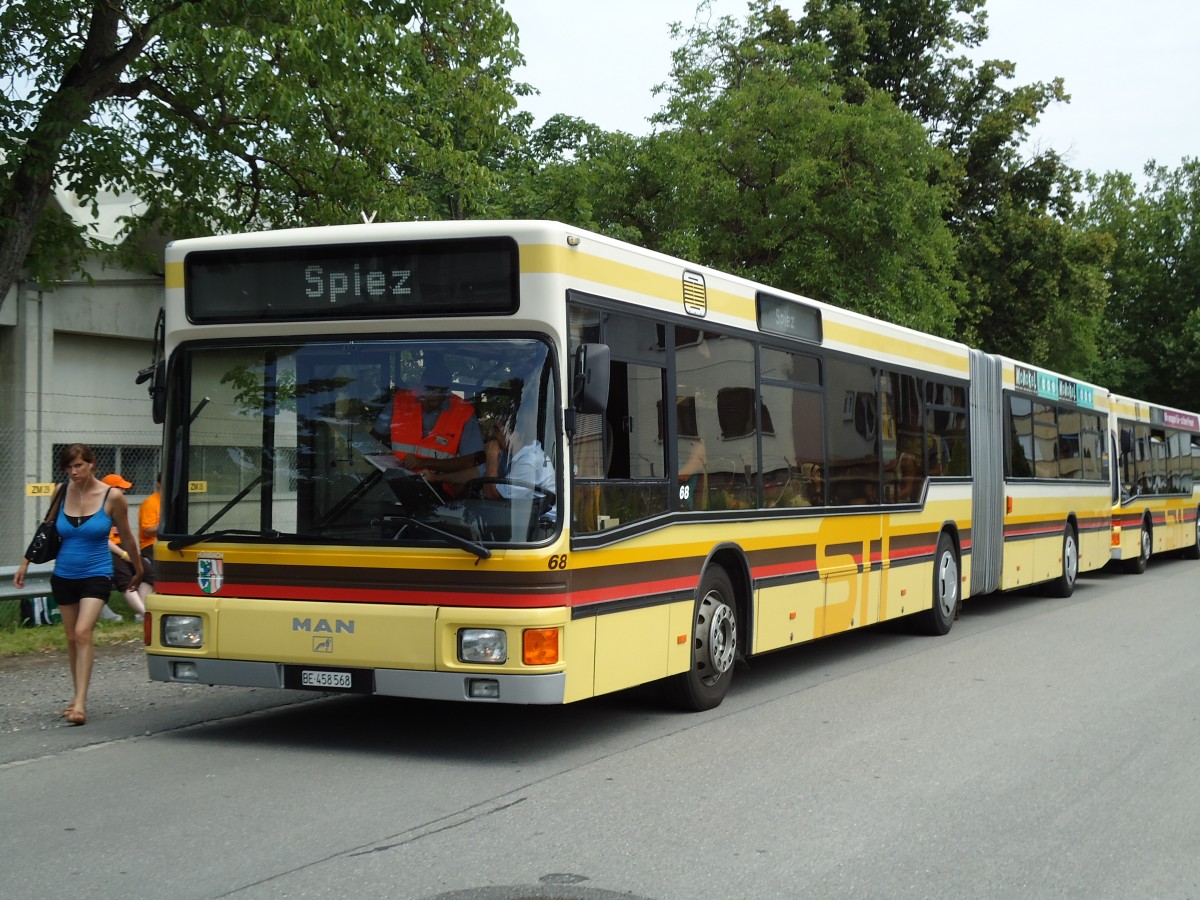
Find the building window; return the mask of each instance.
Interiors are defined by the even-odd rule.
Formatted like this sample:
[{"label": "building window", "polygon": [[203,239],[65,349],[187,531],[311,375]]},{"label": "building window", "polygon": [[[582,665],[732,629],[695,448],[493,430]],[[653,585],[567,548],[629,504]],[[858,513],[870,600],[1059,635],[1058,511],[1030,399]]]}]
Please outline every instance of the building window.
[{"label": "building window", "polygon": [[[160,446],[88,445],[96,457],[96,476],[100,478],[113,473],[120,474],[134,486],[126,492],[131,495],[148,495],[154,492],[160,467]],[[53,446],[52,469],[59,480],[66,477],[58,468],[60,454],[68,444],[58,443]]]}]

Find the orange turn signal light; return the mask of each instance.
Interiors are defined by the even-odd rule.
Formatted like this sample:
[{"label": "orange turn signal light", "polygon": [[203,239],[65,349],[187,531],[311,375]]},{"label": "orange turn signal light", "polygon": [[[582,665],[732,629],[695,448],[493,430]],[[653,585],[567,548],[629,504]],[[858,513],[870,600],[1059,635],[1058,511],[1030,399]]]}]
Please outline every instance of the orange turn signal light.
[{"label": "orange turn signal light", "polygon": [[523,662],[527,665],[551,665],[559,662],[559,628],[546,628],[544,629],[528,629],[523,632]]}]

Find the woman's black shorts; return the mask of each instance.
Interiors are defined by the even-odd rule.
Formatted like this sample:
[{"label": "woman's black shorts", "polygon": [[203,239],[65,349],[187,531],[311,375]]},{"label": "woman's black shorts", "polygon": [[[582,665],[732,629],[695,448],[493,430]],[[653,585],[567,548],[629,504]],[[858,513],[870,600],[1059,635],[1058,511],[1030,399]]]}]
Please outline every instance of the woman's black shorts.
[{"label": "woman's black shorts", "polygon": [[56,603],[61,606],[78,604],[83,597],[95,597],[107,602],[113,589],[112,578],[108,576],[96,576],[80,579],[71,579],[52,574],[50,579],[52,592]]}]

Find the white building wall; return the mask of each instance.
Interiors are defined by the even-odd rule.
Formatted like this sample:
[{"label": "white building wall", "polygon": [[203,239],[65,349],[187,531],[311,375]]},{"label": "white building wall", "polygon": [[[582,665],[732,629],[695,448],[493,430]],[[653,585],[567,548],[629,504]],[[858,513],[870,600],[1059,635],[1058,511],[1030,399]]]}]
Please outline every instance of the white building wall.
[{"label": "white building wall", "polygon": [[153,330],[163,294],[162,276],[103,267],[98,259],[92,267],[92,283],[82,278],[65,281],[43,291],[36,283],[22,282],[15,286],[0,306],[0,494],[11,502],[0,505],[0,558],[6,566],[18,563],[34,528],[48,507],[48,499],[28,495],[29,484],[63,481],[53,456],[53,445],[79,441],[102,450],[102,457],[113,460],[110,466],[136,481],[129,501],[133,509],[152,490],[161,444],[161,427],[153,424],[147,386],[134,383],[139,370],[150,362]]}]

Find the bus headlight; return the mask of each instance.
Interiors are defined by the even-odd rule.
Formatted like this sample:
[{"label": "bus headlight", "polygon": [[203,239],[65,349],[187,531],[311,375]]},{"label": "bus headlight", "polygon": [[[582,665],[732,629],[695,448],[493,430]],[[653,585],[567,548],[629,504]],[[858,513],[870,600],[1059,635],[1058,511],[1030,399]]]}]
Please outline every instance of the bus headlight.
[{"label": "bus headlight", "polygon": [[459,632],[459,644],[458,653],[459,661],[465,663],[490,664],[501,664],[507,661],[507,633],[502,629],[463,628]]},{"label": "bus headlight", "polygon": [[202,646],[204,641],[203,624],[201,616],[169,615],[163,615],[161,619],[162,623],[162,644],[169,647],[192,648],[198,648]]}]

